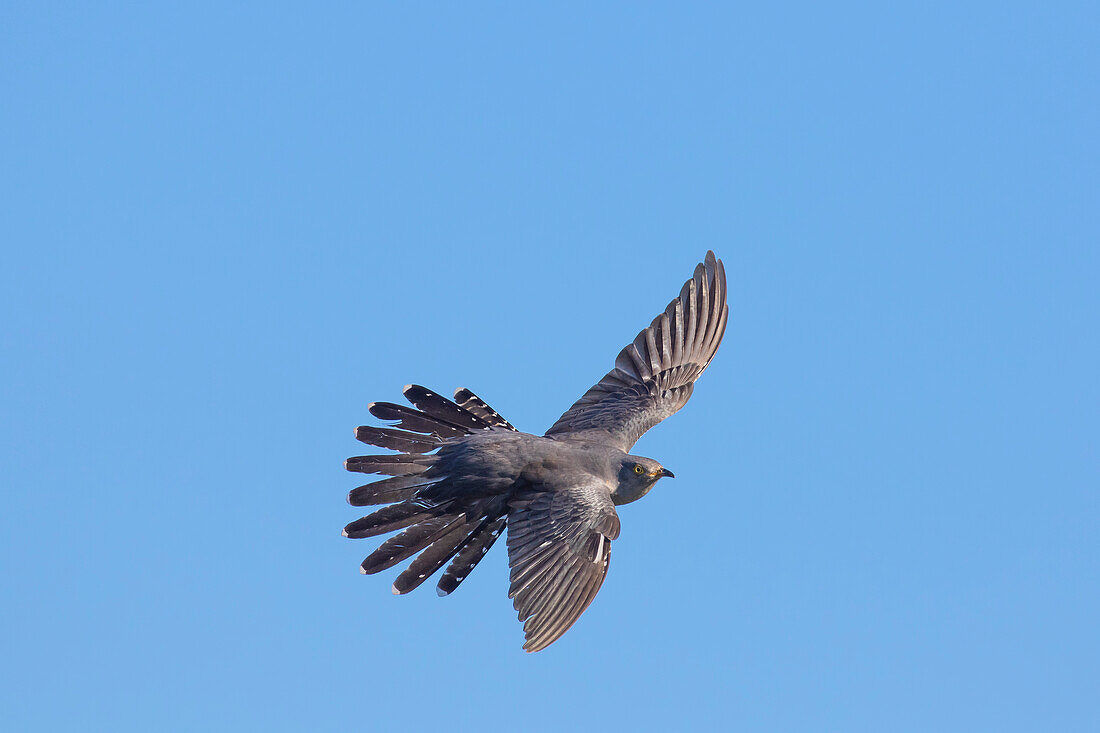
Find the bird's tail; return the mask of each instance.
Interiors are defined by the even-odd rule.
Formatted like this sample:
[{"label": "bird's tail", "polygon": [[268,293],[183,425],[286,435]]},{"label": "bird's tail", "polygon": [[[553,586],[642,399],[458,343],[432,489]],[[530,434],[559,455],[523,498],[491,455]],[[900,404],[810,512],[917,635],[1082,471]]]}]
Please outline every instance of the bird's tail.
[{"label": "bird's tail", "polygon": [[371,537],[399,530],[404,530],[387,540],[361,564],[361,572],[369,575],[393,566],[420,553],[393,584],[393,593],[402,594],[413,590],[450,561],[450,565],[438,583],[437,593],[447,596],[466,578],[504,529],[508,517],[504,497],[494,496],[473,499],[437,498],[442,492],[435,490],[448,479],[437,466],[438,449],[454,441],[483,430],[516,429],[468,389],[456,390],[454,402],[419,385],[409,385],[402,391],[414,408],[386,402],[374,402],[367,408],[375,417],[396,422],[392,428],[357,427],[356,438],[364,443],[394,450],[397,454],[350,457],[344,464],[349,471],[390,476],[351,490],[347,499],[352,506],[388,505],[345,526],[344,535],[350,538]]}]

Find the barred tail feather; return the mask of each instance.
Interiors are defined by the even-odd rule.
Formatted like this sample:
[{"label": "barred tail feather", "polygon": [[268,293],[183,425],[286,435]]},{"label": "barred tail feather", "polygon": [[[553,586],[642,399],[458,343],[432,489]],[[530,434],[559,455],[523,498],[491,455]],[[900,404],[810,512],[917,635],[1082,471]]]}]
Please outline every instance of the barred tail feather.
[{"label": "barred tail feather", "polygon": [[441,446],[443,441],[437,437],[399,430],[391,428],[380,428],[368,426],[358,426],[355,432],[356,439],[364,443],[403,452],[416,454],[427,453]]},{"label": "barred tail feather", "polygon": [[423,551],[395,581],[393,585],[393,593],[398,594],[407,593],[415,589],[436,572],[454,556],[468,539],[472,530],[477,527],[478,521],[470,522],[465,521],[461,524],[453,527],[450,532],[443,535],[429,547]]},{"label": "barred tail feather", "polygon": [[364,574],[372,574],[388,568],[418,553],[452,532],[456,525],[463,525],[467,522],[465,514],[434,517],[419,523],[390,538],[362,562],[361,569]]},{"label": "barred tail feather", "polygon": [[441,507],[427,504],[418,500],[410,500],[382,508],[369,515],[349,523],[344,529],[344,536],[354,539],[375,536],[407,527],[441,514]]},{"label": "barred tail feather", "polygon": [[504,514],[494,519],[487,519],[482,526],[468,537],[465,544],[451,563],[437,585],[437,594],[443,596],[451,594],[473,570],[492,546],[504,530],[508,516]]},{"label": "barred tail feather", "polygon": [[453,591],[491,547],[508,521],[502,497],[463,498],[447,491],[448,476],[437,466],[439,449],[456,440],[479,431],[515,428],[468,389],[457,390],[453,401],[418,385],[407,385],[402,392],[413,408],[386,402],[373,402],[367,407],[374,417],[394,422],[392,427],[359,426],[354,435],[363,443],[399,451],[394,454],[349,457],[344,466],[348,471],[391,476],[354,488],[348,495],[348,503],[354,506],[387,505],[345,526],[344,535],[350,538],[363,538],[401,531],[384,542],[362,562],[361,573],[373,574],[417,556],[393,584],[394,593],[408,593],[451,562],[439,586],[441,596]]},{"label": "barred tail feather", "polygon": [[438,478],[428,478],[420,475],[393,477],[377,481],[352,489],[347,498],[349,504],[353,506],[363,506],[387,504],[408,500],[413,498],[419,490],[430,486],[439,480]]},{"label": "barred tail feather", "polygon": [[378,419],[395,421],[398,428],[431,435],[441,438],[449,438],[460,437],[469,433],[466,429],[432,417],[420,411],[404,406],[386,402],[376,402],[368,405],[368,410]]},{"label": "barred tail feather", "polygon": [[417,385],[407,385],[403,390],[404,396],[417,408],[434,420],[463,429],[468,432],[487,429],[490,425],[472,412],[465,409],[448,399],[424,387]]},{"label": "barred tail feather", "polygon": [[454,400],[459,406],[492,426],[504,428],[513,431],[517,430],[495,410],[482,400],[469,389],[463,388],[455,391]]},{"label": "barred tail feather", "polygon": [[428,470],[435,460],[435,456],[426,456],[406,454],[380,455],[350,457],[345,462],[345,469],[352,472],[367,473],[375,473],[396,476],[408,476],[422,473]]}]

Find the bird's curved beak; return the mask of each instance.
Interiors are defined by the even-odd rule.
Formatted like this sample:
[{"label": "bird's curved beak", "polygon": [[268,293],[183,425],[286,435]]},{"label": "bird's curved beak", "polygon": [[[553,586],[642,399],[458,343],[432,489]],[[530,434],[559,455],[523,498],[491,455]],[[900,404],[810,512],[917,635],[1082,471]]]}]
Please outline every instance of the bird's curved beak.
[{"label": "bird's curved beak", "polygon": [[658,473],[658,477],[664,477],[675,478],[675,474],[667,469],[661,468]]}]

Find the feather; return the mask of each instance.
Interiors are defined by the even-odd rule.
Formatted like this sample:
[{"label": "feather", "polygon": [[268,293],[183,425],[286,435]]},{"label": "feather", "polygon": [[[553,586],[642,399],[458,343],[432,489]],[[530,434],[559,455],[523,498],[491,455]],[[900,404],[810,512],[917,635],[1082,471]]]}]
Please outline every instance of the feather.
[{"label": "feather", "polygon": [[412,500],[391,505],[352,522],[345,527],[344,536],[355,539],[374,536],[401,529],[438,515],[443,505],[434,505],[417,500]]},{"label": "feather", "polygon": [[430,486],[439,479],[430,479],[417,475],[412,476],[400,476],[381,480],[355,488],[348,495],[348,503],[354,506],[363,506],[385,504],[401,501],[412,498],[419,489]]},{"label": "feather", "polygon": [[433,517],[410,527],[399,534],[387,540],[361,563],[361,569],[364,574],[373,574],[390,567],[410,557],[452,531],[456,525],[463,525],[467,522],[464,514]]},{"label": "feather", "polygon": [[424,387],[417,385],[407,385],[403,390],[404,396],[416,407],[431,418],[462,429],[466,432],[490,428],[489,424],[470,412],[461,408],[450,400]]},{"label": "feather", "polygon": [[465,544],[460,550],[440,580],[437,586],[437,594],[441,595],[447,595],[454,591],[473,570],[497,540],[506,525],[507,515],[502,515],[494,519],[488,520],[468,537]]},{"label": "feather", "polygon": [[416,433],[393,429],[367,426],[358,426],[355,435],[356,439],[364,443],[407,453],[427,453],[439,447],[443,442],[437,438]]},{"label": "feather", "polygon": [[387,402],[376,402],[369,404],[368,409],[372,415],[384,420],[394,420],[399,421],[396,426],[404,429],[437,436],[441,438],[453,438],[468,434],[468,430],[427,415],[415,409]]},{"label": "feather", "polygon": [[348,458],[345,462],[345,469],[352,472],[365,473],[376,473],[394,476],[405,476],[422,473],[429,469],[436,456],[428,456],[400,454],[398,455],[386,455],[356,456]]},{"label": "feather", "polygon": [[496,411],[466,387],[455,391],[454,400],[460,407],[493,426],[515,431],[516,429]]},{"label": "feather", "polygon": [[[393,588],[394,594],[403,594],[412,591],[435,573],[455,555],[469,536],[472,530],[476,528],[477,522],[464,522],[449,525],[446,533],[441,535],[431,546],[424,550],[394,582]],[[464,514],[461,519],[466,520]]]}]

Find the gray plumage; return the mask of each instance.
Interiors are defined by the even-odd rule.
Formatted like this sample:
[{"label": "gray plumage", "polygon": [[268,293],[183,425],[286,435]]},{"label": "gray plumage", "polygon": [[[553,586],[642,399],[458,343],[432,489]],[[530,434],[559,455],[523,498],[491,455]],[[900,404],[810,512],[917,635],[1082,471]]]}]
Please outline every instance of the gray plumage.
[{"label": "gray plumage", "polygon": [[368,409],[376,417],[394,422],[394,427],[358,427],[357,440],[401,453],[348,458],[347,470],[391,477],[353,489],[347,499],[352,506],[387,505],[347,525],[343,535],[352,538],[370,537],[400,530],[363,561],[360,572],[370,575],[418,555],[393,584],[394,594],[408,593],[446,565],[436,590],[441,596],[453,592],[506,530],[510,569],[509,595],[525,628],[525,651],[539,651],[558,639],[589,606],[602,584],[609,566],[611,542],[618,537],[621,523],[614,507],[643,497],[661,477],[673,475],[656,461],[627,453],[642,434],[686,405],[696,381],[713,358],[724,334],[728,314],[724,265],[710,251],[675,300],[617,356],[615,367],[565,412],[543,437],[520,432],[469,389],[456,390],[453,401],[415,384],[405,387],[404,394],[414,408],[384,402],[372,403]]}]

